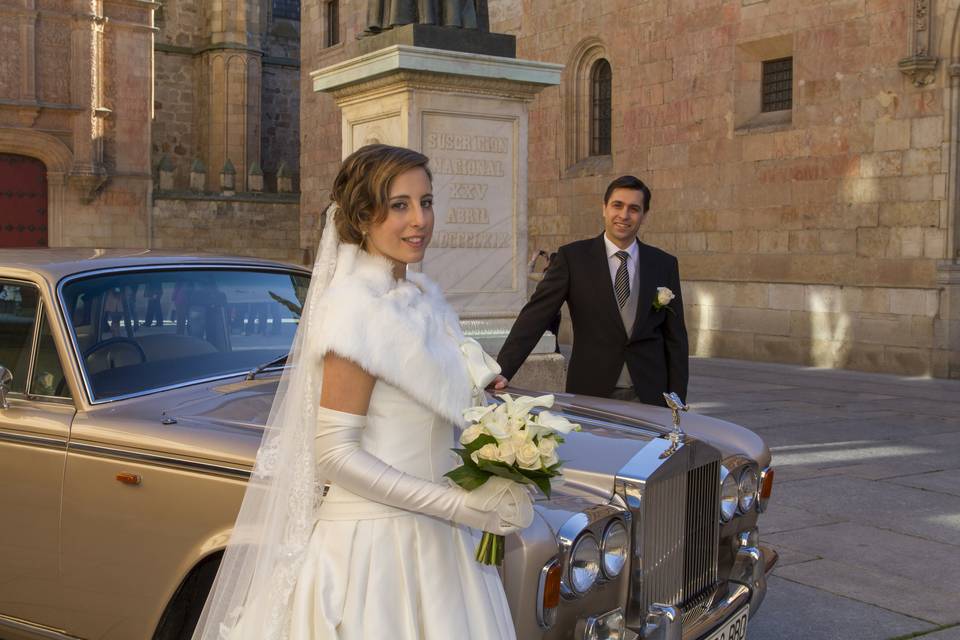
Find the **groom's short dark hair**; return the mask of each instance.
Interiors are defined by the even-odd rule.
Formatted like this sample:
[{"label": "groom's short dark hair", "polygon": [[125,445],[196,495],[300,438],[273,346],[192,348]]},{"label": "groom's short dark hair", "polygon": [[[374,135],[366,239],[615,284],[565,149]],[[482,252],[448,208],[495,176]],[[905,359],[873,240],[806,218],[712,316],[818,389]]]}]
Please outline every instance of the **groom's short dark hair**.
[{"label": "groom's short dark hair", "polygon": [[644,195],[644,212],[649,211],[651,200],[651,193],[648,187],[637,177],[630,175],[624,175],[612,181],[608,186],[605,192],[603,201],[606,206],[612,193],[616,189],[621,188],[641,191]]}]

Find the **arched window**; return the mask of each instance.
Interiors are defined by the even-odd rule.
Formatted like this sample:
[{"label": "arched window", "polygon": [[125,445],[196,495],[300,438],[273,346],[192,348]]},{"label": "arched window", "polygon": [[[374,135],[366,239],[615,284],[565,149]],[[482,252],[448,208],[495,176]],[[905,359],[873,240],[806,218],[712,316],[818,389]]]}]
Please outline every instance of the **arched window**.
[{"label": "arched window", "polygon": [[611,170],[612,156],[612,67],[606,46],[598,37],[588,37],[575,46],[566,67],[561,87],[563,122],[561,157],[565,168],[565,175],[577,176],[592,175],[604,175]]},{"label": "arched window", "polygon": [[591,70],[590,129],[590,156],[602,156],[611,154],[612,90],[612,72],[609,62],[605,59],[599,59],[593,65]]}]

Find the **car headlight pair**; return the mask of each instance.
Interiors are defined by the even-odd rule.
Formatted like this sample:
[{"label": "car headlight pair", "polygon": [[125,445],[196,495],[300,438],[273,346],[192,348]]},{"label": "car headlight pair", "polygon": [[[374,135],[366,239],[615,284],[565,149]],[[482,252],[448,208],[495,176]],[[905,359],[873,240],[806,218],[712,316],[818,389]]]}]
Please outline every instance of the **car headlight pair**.
[{"label": "car headlight pair", "polygon": [[726,523],[737,513],[746,513],[755,506],[759,489],[759,476],[756,469],[751,465],[746,465],[732,471],[722,464],[720,470],[721,491],[720,512],[721,520]]},{"label": "car headlight pair", "polygon": [[576,541],[571,549],[568,575],[570,588],[576,596],[583,596],[596,584],[601,574],[608,579],[616,578],[622,571],[627,559],[629,541],[627,528],[622,520],[614,519],[607,526],[600,541],[590,532],[584,532]]}]

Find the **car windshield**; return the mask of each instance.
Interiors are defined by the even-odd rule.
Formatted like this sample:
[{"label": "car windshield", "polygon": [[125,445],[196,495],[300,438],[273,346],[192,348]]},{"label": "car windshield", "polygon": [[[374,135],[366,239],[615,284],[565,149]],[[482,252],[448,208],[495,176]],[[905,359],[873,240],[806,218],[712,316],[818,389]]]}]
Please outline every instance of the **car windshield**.
[{"label": "car windshield", "polygon": [[298,272],[245,269],[190,268],[115,272],[72,280],[63,286],[61,293],[65,316],[73,334],[94,402],[114,399],[202,380],[244,373],[285,355],[291,347],[310,277]]}]

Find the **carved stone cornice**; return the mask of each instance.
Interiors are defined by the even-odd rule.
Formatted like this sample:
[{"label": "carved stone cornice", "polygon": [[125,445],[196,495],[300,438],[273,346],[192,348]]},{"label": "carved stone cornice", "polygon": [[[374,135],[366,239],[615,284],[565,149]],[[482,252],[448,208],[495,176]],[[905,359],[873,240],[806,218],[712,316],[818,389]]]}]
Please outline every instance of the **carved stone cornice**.
[{"label": "carved stone cornice", "polygon": [[519,99],[530,102],[543,89],[543,85],[502,80],[448,75],[425,71],[396,71],[386,75],[358,82],[330,91],[339,106],[343,106],[351,103],[356,99],[368,100],[373,95],[382,96],[409,90],[467,93],[486,96]]},{"label": "carved stone cornice", "polygon": [[932,0],[912,0],[912,12],[911,23],[912,27],[910,35],[911,55],[899,61],[898,66],[901,72],[910,78],[915,86],[922,87],[932,83],[935,79],[935,72],[939,59],[930,55]]}]

